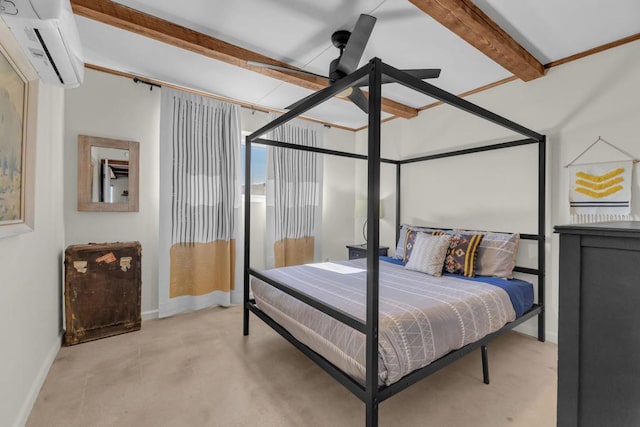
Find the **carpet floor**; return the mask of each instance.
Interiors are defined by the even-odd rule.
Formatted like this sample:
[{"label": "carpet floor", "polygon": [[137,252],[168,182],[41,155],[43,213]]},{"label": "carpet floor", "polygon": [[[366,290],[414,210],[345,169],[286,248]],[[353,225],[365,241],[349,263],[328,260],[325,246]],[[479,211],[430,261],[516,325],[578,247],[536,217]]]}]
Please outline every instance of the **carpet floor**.
[{"label": "carpet floor", "polygon": [[[251,316],[251,336],[243,337],[241,307],[215,308],[164,319],[145,321],[140,331],[60,349],[26,424],[31,427],[48,426],[263,426],[267,427],[310,426],[364,426],[364,405],[354,396],[255,316]],[[442,427],[556,426],[557,345],[540,343],[535,338],[512,332],[495,339],[489,346],[490,385],[483,384],[480,352],[475,351],[379,405],[380,427]]]}]

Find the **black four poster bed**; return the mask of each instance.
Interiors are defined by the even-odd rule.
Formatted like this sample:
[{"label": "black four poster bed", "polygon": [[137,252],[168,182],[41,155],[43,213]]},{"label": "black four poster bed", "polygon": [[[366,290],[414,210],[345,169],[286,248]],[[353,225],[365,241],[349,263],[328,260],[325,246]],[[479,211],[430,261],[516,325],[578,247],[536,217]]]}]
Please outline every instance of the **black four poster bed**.
[{"label": "black four poster bed", "polygon": [[[367,253],[366,264],[366,303],[358,316],[283,282],[279,276],[252,269],[250,259],[251,227],[251,208],[250,197],[251,167],[245,168],[245,191],[244,304],[243,323],[244,335],[249,335],[249,313],[252,312],[300,350],[366,404],[366,426],[377,427],[379,403],[472,351],[481,347],[484,383],[489,383],[487,355],[487,344],[490,340],[538,315],[538,340],[545,341],[544,299],[545,249],[545,136],[533,131],[383,63],[380,59],[374,58],[367,65],[298,103],[296,107],[250,135],[246,137],[246,163],[251,164],[251,143],[359,159],[367,160],[368,184]],[[537,302],[514,319],[475,341],[468,343],[437,358],[425,366],[412,370],[391,382],[381,382],[379,368],[381,357],[379,322],[380,295],[379,226],[380,163],[396,165],[396,228],[400,234],[401,202],[401,167],[406,164],[493,150],[505,149],[529,144],[538,144],[538,234],[521,234],[520,239],[537,241],[537,268],[515,267],[513,271],[537,276]],[[381,85],[384,80],[398,83],[523,135],[526,139],[401,160],[384,159],[380,157],[381,123]],[[368,155],[362,155],[320,148],[302,146],[265,139],[261,136],[330,98],[353,86],[363,86],[363,81],[369,84]],[[255,298],[249,298],[252,277],[264,285],[316,310],[344,328],[352,328],[354,334],[361,333],[365,356],[363,374],[361,378],[329,361],[331,357],[316,351],[301,341],[288,329],[259,307]]]}]

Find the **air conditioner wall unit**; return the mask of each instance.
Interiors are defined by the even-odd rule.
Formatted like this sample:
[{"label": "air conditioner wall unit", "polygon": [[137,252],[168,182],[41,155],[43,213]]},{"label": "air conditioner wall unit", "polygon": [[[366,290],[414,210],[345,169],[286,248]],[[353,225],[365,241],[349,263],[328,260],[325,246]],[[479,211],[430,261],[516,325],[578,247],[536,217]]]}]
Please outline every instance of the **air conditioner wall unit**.
[{"label": "air conditioner wall unit", "polygon": [[69,0],[0,0],[0,15],[15,37],[43,82],[70,88],[79,87],[84,78],[84,65],[79,35]]}]

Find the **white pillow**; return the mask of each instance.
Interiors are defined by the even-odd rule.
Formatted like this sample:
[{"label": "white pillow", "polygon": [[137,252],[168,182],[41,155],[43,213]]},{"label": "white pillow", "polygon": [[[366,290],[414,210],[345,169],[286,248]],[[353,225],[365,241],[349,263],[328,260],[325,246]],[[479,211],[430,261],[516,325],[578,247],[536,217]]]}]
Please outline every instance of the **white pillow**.
[{"label": "white pillow", "polygon": [[448,234],[438,235],[434,236],[429,234],[421,232],[417,234],[415,243],[410,257],[405,266],[406,269],[418,271],[435,276],[441,276],[446,255],[452,236]]}]

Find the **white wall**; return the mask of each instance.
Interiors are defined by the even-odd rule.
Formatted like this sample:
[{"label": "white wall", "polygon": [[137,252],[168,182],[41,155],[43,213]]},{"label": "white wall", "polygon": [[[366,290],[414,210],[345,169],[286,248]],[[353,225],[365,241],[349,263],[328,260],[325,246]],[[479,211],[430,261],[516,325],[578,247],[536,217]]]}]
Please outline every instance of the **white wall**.
[{"label": "white wall", "polygon": [[[64,198],[65,216],[65,245],[88,243],[139,241],[142,246],[142,311],[145,319],[155,315],[158,305],[158,238],[159,216],[159,143],[160,91],[156,89],[152,91],[145,85],[135,84],[132,80],[92,70],[87,69],[84,83],[80,88],[66,91],[65,107],[64,153],[66,165],[64,175],[65,194]],[[77,138],[80,134],[136,141],[140,142],[140,165],[139,212],[77,212]]]},{"label": "white wall", "polygon": [[[395,212],[396,208],[396,166],[388,163],[381,163],[380,170],[380,201],[383,214],[379,222],[380,245],[389,247],[389,255],[393,255],[396,244]],[[396,160],[402,158],[400,150],[400,143],[404,131],[402,126],[394,127],[383,125],[381,139],[381,158]],[[359,161],[355,165],[356,182],[355,199],[367,199],[367,161]],[[368,139],[368,132],[366,129],[356,134],[356,152],[367,155]],[[355,218],[353,241],[357,243],[363,243],[366,230],[363,231],[365,220],[360,218]],[[403,119],[397,119],[398,124],[409,123]]]},{"label": "white wall", "polygon": [[[628,44],[551,69],[545,77],[527,83],[516,81],[470,96],[468,100],[547,136],[548,186],[547,245],[547,317],[547,337],[553,341],[557,341],[558,297],[558,236],[552,233],[554,225],[569,223],[568,171],[563,167],[600,136],[640,159],[638,132],[640,56],[640,40]],[[534,147],[522,147],[424,163],[425,170],[403,172],[403,221],[437,225],[535,232],[536,168],[536,152]],[[382,125],[383,143],[396,146],[399,154],[404,157],[508,140],[511,132],[448,106],[439,106],[422,112],[418,118],[410,120],[397,119]],[[636,167],[633,207],[634,219],[640,218],[640,192]],[[521,257],[525,262],[535,260],[535,247],[525,245]],[[620,156],[610,152],[594,156],[602,160],[619,160]],[[359,147],[366,143],[366,131],[357,136]],[[523,329],[535,333],[535,325],[530,323]]]},{"label": "white wall", "polygon": [[[346,245],[361,242],[361,240],[353,240],[354,232],[354,223],[353,219],[356,196],[355,191],[355,171],[358,163],[365,163],[349,158],[325,155],[324,160],[323,214],[323,261],[329,260],[333,261],[348,259]],[[355,133],[335,128],[325,129],[325,148],[341,151],[355,152]]]},{"label": "white wall", "polygon": [[0,240],[0,336],[2,340],[0,355],[0,425],[7,426],[24,424],[61,343],[62,259],[64,239],[63,206],[62,202],[63,186],[62,178],[63,170],[62,139],[63,107],[64,95],[62,90],[40,84],[39,91],[35,185],[35,227],[33,232]]}]

